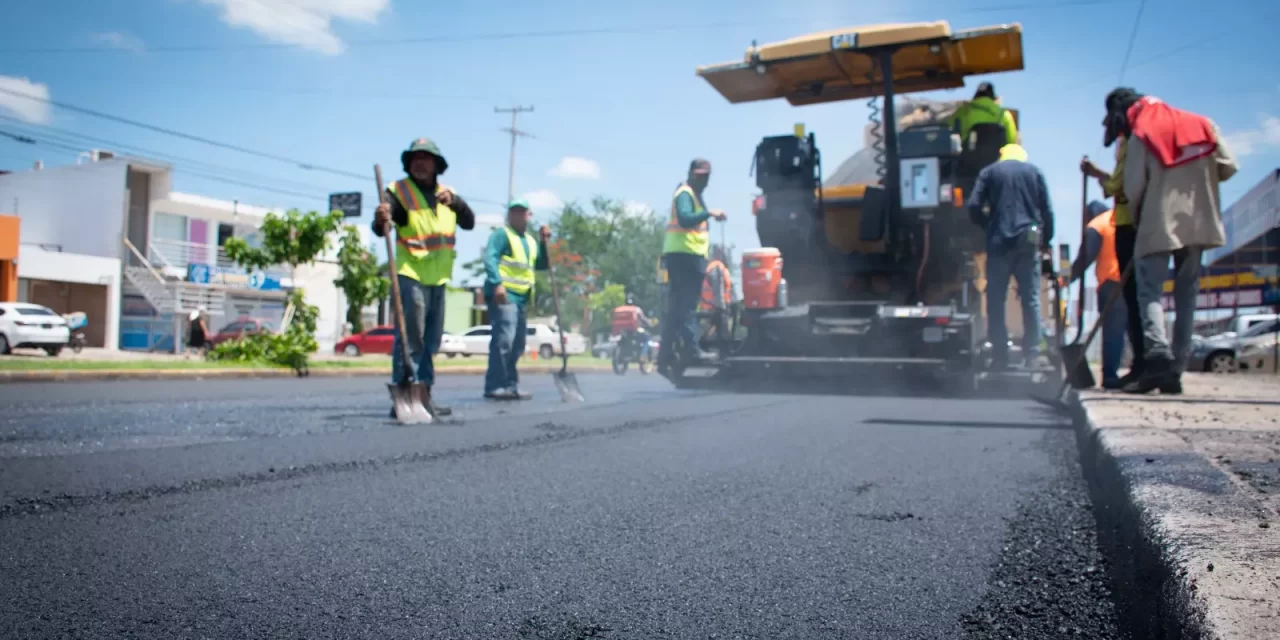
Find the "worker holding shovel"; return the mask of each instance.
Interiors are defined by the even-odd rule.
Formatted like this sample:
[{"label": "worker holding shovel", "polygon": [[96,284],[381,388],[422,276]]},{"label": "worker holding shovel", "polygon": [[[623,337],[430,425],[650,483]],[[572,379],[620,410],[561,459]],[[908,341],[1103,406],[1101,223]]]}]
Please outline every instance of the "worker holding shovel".
[{"label": "worker holding shovel", "polygon": [[[445,289],[450,280],[456,255],[455,240],[456,229],[472,230],[475,225],[475,216],[465,201],[437,181],[448,165],[436,144],[428,138],[418,138],[400,155],[406,177],[387,186],[386,195],[376,209],[373,231],[378,237],[385,237],[394,222],[396,235],[394,263],[398,296],[403,313],[403,326],[399,327],[393,354],[393,386],[415,381],[426,386],[425,408],[434,417],[451,415],[451,408],[436,404],[430,393],[434,378],[433,357],[441,343],[445,310]],[[401,333],[409,348],[403,349]],[[410,362],[405,362],[405,350]]]},{"label": "worker holding shovel", "polygon": [[528,228],[532,213],[526,200],[513,200],[508,207],[506,225],[492,233],[483,255],[485,274],[484,295],[488,308],[491,328],[488,367],[485,379],[484,398],[499,400],[513,400],[530,399],[530,394],[519,391],[517,363],[525,349],[527,330],[527,309],[534,296],[535,271],[549,269],[549,253],[547,245],[551,230],[544,224],[539,231],[539,240],[535,241]]}]

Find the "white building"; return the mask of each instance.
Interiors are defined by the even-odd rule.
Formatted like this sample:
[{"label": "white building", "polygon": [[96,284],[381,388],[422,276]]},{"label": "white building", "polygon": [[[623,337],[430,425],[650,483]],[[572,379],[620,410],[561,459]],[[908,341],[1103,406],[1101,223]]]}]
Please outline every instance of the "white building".
[{"label": "white building", "polygon": [[115,157],[106,152],[93,152],[88,163],[0,175],[0,211],[21,217],[21,235],[18,262],[19,300],[46,305],[58,312],[85,311],[91,324],[85,334],[90,346],[137,350],[175,350],[184,340],[187,313],[202,307],[210,314],[209,329],[215,332],[239,318],[258,318],[277,328],[284,314],[286,291],[302,285],[308,302],[321,310],[316,336],[322,350],[330,350],[341,333],[346,300],[332,283],[338,276],[336,247],[313,266],[302,267],[292,275],[286,266],[250,274],[227,259],[222,247],[228,238],[241,237],[251,244],[268,209],[171,191],[172,169],[168,164],[137,158]]}]

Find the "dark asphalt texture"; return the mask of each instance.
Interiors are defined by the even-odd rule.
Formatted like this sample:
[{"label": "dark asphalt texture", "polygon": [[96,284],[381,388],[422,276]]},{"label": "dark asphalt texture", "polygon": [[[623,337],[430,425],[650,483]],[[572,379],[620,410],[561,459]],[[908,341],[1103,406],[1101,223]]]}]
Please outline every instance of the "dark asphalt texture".
[{"label": "dark asphalt texture", "polygon": [[476,376],[442,377],[436,393],[458,413],[449,424],[405,428],[390,423],[383,383],[371,378],[336,379],[24,384],[0,385],[0,638],[769,638],[1033,638],[1117,636],[1070,428],[1029,401],[873,396],[735,394],[676,391],[659,376],[578,374],[589,403],[563,406],[545,374],[528,377],[533,401],[503,405],[482,400]]}]

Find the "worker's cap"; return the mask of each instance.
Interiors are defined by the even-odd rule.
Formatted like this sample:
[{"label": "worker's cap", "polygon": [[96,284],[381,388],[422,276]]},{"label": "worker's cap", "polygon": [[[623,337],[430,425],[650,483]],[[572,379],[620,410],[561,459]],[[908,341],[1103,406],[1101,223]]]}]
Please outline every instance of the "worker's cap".
[{"label": "worker's cap", "polygon": [[405,171],[408,171],[409,160],[413,153],[424,152],[436,157],[436,168],[438,174],[443,174],[447,168],[448,164],[441,152],[437,144],[429,138],[421,137],[412,141],[406,150],[402,152],[401,158]]},{"label": "worker's cap", "polygon": [[697,158],[692,161],[689,168],[689,172],[692,174],[698,174],[705,175],[711,173],[711,164],[708,160],[701,158]]},{"label": "worker's cap", "polygon": [[979,84],[975,93],[975,97],[980,97],[984,96],[993,99],[997,97],[994,87],[990,82],[983,82]]},{"label": "worker's cap", "polygon": [[510,201],[508,205],[508,211],[516,209],[520,209],[529,210],[531,207],[526,199],[515,199]]}]

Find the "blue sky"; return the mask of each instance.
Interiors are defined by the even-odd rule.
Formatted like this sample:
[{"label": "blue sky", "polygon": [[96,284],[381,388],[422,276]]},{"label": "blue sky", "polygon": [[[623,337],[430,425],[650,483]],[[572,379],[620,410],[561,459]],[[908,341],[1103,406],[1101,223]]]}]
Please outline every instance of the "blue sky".
[{"label": "blue sky", "polygon": [[[499,213],[506,196],[509,116],[494,113],[494,106],[533,105],[536,111],[521,115],[520,128],[537,136],[519,141],[515,192],[529,195],[545,219],[552,204],[601,194],[664,211],[692,156],[706,156],[716,165],[707,204],[729,212],[728,239],[742,248],[757,245],[749,203],[756,191],[748,170],[759,138],[789,132],[796,121],[815,131],[829,171],[860,146],[866,111],[861,101],[793,109],[783,101],[732,106],[693,73],[698,65],[738,60],[752,40],[771,42],[815,30],[874,23],[947,19],[955,30],[1017,21],[1023,25],[1026,71],[990,76],[1006,105],[1020,109],[1025,147],[1049,178],[1060,218],[1058,240],[1078,239],[1079,158],[1086,153],[1109,167],[1111,151],[1101,149],[1101,99],[1118,81],[1141,0],[910,0],[894,3],[795,0],[787,5],[756,0],[625,3],[497,0],[470,8],[407,0],[82,0],[60,3],[10,3],[4,11],[11,28],[0,46],[0,88],[40,92],[57,101],[362,175],[376,162],[394,176],[400,149],[422,134],[438,140],[451,165],[445,180],[473,199],[480,213]],[[1270,62],[1280,6],[1265,0],[1163,0],[1145,5],[1122,83],[1215,119],[1241,156],[1242,172],[1223,188],[1228,204],[1280,163],[1280,69]],[[363,190],[372,199],[373,181],[312,171],[0,94],[0,117],[0,130],[69,141],[68,131],[203,163],[195,173],[176,161],[175,189],[269,206],[319,208],[330,191]],[[55,147],[22,145],[0,137],[0,169],[25,169],[38,158],[50,165],[74,162],[74,154]],[[310,199],[212,180],[199,172],[316,196]],[[483,239],[474,234],[460,243],[460,262],[477,256]],[[965,89],[933,95],[945,99],[968,97],[978,79]]]}]

